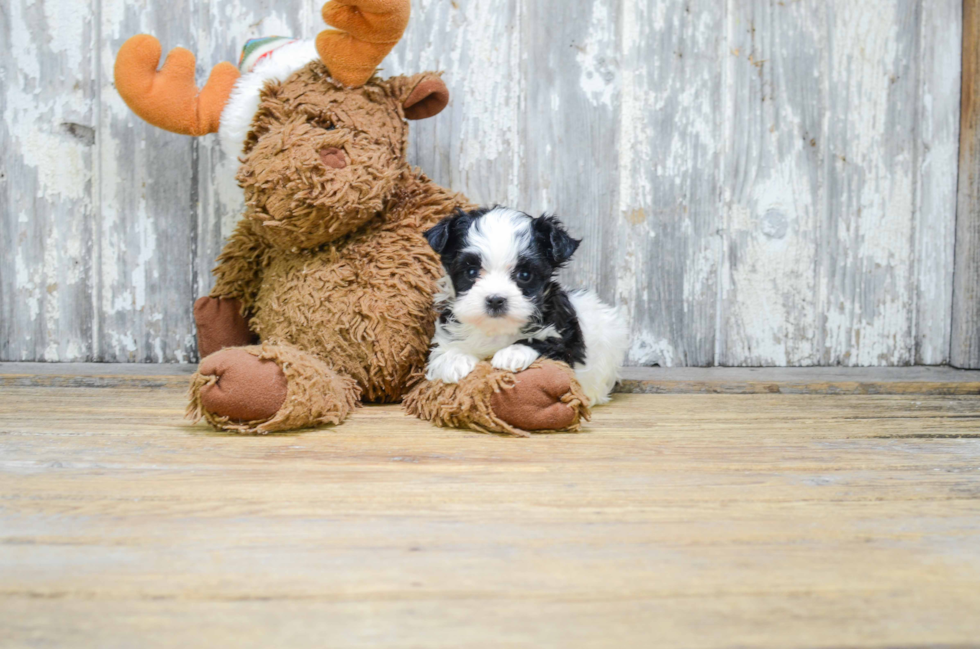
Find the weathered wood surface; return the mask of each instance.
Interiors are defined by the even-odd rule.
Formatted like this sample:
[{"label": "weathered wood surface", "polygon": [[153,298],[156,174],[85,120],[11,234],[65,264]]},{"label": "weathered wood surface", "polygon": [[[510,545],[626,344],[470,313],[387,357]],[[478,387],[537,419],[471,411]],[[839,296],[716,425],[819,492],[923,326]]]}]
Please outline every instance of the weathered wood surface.
[{"label": "weathered wood surface", "polygon": [[7,646],[120,646],[251,647],[651,647],[876,647],[975,646],[980,633],[980,401],[977,397],[823,397],[780,395],[623,395],[599,412],[584,433],[518,440],[436,428],[403,416],[397,407],[364,408],[342,427],[298,434],[246,437],[215,433],[182,422],[182,390],[6,388],[0,394],[0,644]]},{"label": "weathered wood surface", "polygon": [[[952,159],[956,132],[956,77],[945,68],[959,51],[943,52],[959,22],[958,2],[817,3],[767,3],[742,3],[729,22],[734,28],[731,69],[735,77],[727,136],[733,155],[726,157],[725,206],[727,210],[725,253],[722,275],[724,338],[718,342],[721,364],[866,365],[942,362],[946,354],[947,325],[942,318],[918,319],[918,298],[923,295],[934,313],[948,312],[952,245],[950,220],[932,217],[948,212],[955,199]],[[936,99],[945,104],[946,116],[934,115]],[[917,249],[920,244],[936,248],[927,257]],[[937,284],[932,277],[938,272],[944,279]]]},{"label": "weathered wood surface", "polygon": [[954,298],[952,328],[951,363],[959,367],[980,368],[980,3],[976,0],[964,0],[963,54],[962,65],[963,70],[961,112],[961,132],[959,162],[958,214],[956,232]]},{"label": "weathered wood surface", "polygon": [[0,115],[0,359],[95,359],[93,343],[101,310],[95,295],[102,276],[95,254],[100,237],[98,223],[101,210],[98,182],[99,69],[96,43],[99,33],[97,1],[63,2],[56,5],[14,0],[0,8]]},{"label": "weathered wood surface", "polygon": [[[614,391],[618,393],[651,394],[689,394],[693,393],[744,394],[907,395],[980,395],[980,371],[959,370],[946,367],[915,367],[836,368],[663,368],[627,367]],[[73,363],[44,364],[25,362],[21,363],[0,363],[0,387],[56,387],[143,388],[162,387],[184,389],[196,368],[194,364],[141,364]]]},{"label": "weathered wood surface", "polygon": [[[385,75],[442,68],[454,100],[443,115],[414,125],[410,156],[436,180],[482,201],[557,212],[587,241],[566,276],[573,284],[590,285],[623,308],[633,330],[631,365],[869,365],[940,364],[950,360],[962,15],[960,0],[797,1],[735,0],[722,5],[706,0],[415,0],[409,32],[384,65]],[[232,157],[220,152],[216,138],[196,140],[158,132],[130,114],[111,86],[112,57],[125,37],[142,30],[158,35],[166,47],[182,44],[199,54],[201,77],[218,59],[236,60],[244,39],[265,34],[313,36],[321,27],[316,0],[234,0],[219,4],[190,0],[151,4],[15,0],[0,15],[0,44],[13,54],[2,61],[0,208],[0,360],[189,362],[195,360],[190,304],[211,287],[210,266],[242,207]],[[977,330],[959,327],[958,341]]]},{"label": "weathered wood surface", "polygon": [[624,369],[623,376],[615,389],[619,393],[652,394],[685,394],[698,393],[721,394],[789,394],[820,395],[980,395],[980,371],[957,370],[946,367],[803,368],[655,368],[632,367]]}]

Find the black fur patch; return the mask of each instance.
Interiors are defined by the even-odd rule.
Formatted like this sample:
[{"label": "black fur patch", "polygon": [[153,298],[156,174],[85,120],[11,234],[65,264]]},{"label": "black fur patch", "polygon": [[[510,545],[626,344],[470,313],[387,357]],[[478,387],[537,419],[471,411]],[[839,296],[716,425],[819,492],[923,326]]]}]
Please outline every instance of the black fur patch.
[{"label": "black fur patch", "polygon": [[554,360],[564,362],[571,366],[584,363],[586,359],[586,348],[584,338],[576,312],[566,292],[555,282],[550,282],[541,301],[539,316],[532,327],[536,329],[551,325],[557,330],[559,337],[542,340],[526,339],[519,343],[529,346],[542,356]]},{"label": "black fur patch", "polygon": [[467,244],[467,234],[473,222],[488,212],[493,208],[481,208],[468,212],[458,210],[450,216],[446,217],[424,234],[431,247],[439,254],[442,265],[452,282],[457,295],[461,295],[470,289],[477,279],[481,265],[480,257],[472,253],[461,253]]},{"label": "black fur patch", "polygon": [[479,208],[468,212],[459,209],[451,215],[444,218],[432,228],[423,233],[429,244],[440,256],[443,266],[448,270],[466,244],[466,237],[471,224],[494,208]]},{"label": "black fur patch", "polygon": [[571,258],[581,243],[581,240],[572,238],[568,233],[561,222],[554,216],[544,214],[532,222],[532,231],[539,249],[545,254],[556,269],[565,265]]}]

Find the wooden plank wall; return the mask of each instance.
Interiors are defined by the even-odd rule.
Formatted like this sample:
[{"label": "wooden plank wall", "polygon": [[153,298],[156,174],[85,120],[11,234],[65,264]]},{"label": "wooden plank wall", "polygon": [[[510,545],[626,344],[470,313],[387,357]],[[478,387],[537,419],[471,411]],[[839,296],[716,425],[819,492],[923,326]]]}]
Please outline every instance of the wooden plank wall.
[{"label": "wooden plank wall", "polygon": [[954,297],[952,332],[951,364],[964,368],[980,368],[980,78],[980,0],[965,0],[964,5],[962,98],[961,103],[961,136],[956,239]]},{"label": "wooden plank wall", "polygon": [[[410,155],[432,177],[479,200],[559,213],[586,242],[566,277],[571,283],[594,286],[622,307],[633,328],[632,365],[873,365],[938,364],[950,361],[963,12],[960,0],[725,0],[415,0],[410,31],[385,64],[385,74],[443,69],[454,100],[443,115],[414,125]],[[210,268],[241,207],[232,160],[212,137],[196,140],[159,132],[131,115],[111,85],[112,58],[125,37],[142,31],[199,53],[199,77],[220,59],[236,60],[244,39],[273,33],[312,37],[321,27],[318,2],[257,0],[144,2],[11,0],[0,13],[0,87],[0,360],[175,362],[195,360],[190,304],[211,287]]]}]

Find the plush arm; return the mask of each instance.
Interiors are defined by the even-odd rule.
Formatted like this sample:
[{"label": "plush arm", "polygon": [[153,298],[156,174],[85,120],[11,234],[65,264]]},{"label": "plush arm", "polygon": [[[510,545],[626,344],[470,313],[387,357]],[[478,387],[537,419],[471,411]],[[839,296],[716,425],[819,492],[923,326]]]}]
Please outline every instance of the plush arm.
[{"label": "plush arm", "polygon": [[216,281],[210,295],[215,298],[233,298],[240,300],[245,311],[250,308],[258,292],[271,249],[265,240],[261,237],[252,221],[246,218],[239,223],[217,260],[217,265],[213,271]]},{"label": "plush arm", "polygon": [[569,365],[541,358],[526,370],[516,373],[494,367],[483,361],[469,374],[457,383],[451,384],[437,380],[420,382],[403,400],[408,413],[443,427],[468,428],[476,431],[507,434],[526,437],[532,432],[575,431],[581,429],[581,422],[589,420],[591,413],[587,400]]}]

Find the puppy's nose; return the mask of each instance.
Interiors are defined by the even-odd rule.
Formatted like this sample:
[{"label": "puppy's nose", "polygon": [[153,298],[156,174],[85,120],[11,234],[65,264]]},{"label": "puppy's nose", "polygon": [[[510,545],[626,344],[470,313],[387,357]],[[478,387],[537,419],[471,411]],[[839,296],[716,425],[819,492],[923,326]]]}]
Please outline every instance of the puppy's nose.
[{"label": "puppy's nose", "polygon": [[320,149],[319,155],[324,165],[331,168],[338,169],[343,169],[347,166],[347,162],[341,149],[334,147]]},{"label": "puppy's nose", "polygon": [[488,313],[495,316],[500,315],[506,311],[507,305],[507,299],[500,296],[491,296],[486,298],[486,306]]}]

